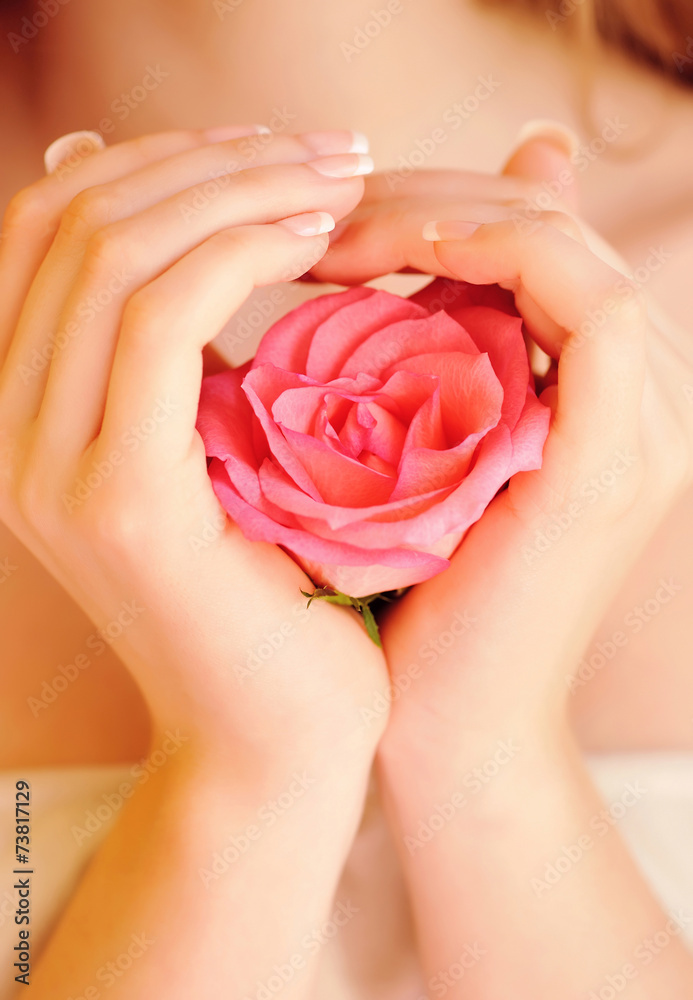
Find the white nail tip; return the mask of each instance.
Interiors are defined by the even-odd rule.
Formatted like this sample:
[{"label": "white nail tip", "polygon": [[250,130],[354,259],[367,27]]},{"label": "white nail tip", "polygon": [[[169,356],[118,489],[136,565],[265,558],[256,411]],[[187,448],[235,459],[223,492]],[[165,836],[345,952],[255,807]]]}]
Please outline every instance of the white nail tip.
[{"label": "white nail tip", "polygon": [[329,213],[323,212],[316,212],[308,215],[290,218],[283,220],[279,223],[295,234],[302,236],[315,236],[330,232],[335,228],[335,220]]},{"label": "white nail tip", "polygon": [[520,130],[515,141],[516,148],[529,140],[542,138],[553,139],[565,148],[567,153],[571,155],[579,149],[580,142],[579,137],[571,129],[560,122],[549,119],[533,119],[526,122]]},{"label": "white nail tip", "polygon": [[362,154],[357,154],[359,157],[359,161],[356,169],[353,175],[356,176],[368,174],[373,172],[375,165],[373,160],[370,156]]},{"label": "white nail tip", "polygon": [[353,153],[366,154],[369,152],[370,146],[368,138],[363,132],[352,132],[353,138],[351,147],[348,151]]},{"label": "white nail tip", "polygon": [[105,148],[106,144],[102,137],[98,132],[83,130],[63,135],[50,144],[44,154],[44,162],[46,173],[50,174],[62,163],[72,155],[77,154],[81,159],[92,153]]},{"label": "white nail tip", "polygon": [[425,241],[438,241],[439,239],[437,224],[434,220],[425,224],[422,231],[422,236]]}]

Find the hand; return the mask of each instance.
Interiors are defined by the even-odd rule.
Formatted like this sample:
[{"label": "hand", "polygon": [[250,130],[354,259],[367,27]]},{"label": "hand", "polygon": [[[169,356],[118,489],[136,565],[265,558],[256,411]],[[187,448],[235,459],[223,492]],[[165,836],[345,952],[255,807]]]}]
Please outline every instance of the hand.
[{"label": "hand", "polygon": [[[552,364],[537,385],[554,415],[541,470],[516,476],[468,534],[447,572],[412,590],[389,614],[382,631],[394,684],[407,689],[395,702],[383,749],[396,747],[414,761],[420,752],[444,759],[465,736],[459,730],[464,719],[479,736],[524,718],[524,726],[562,724],[568,690],[566,680],[628,568],[689,480],[693,429],[693,412],[684,387],[691,384],[692,352],[683,360],[671,335],[647,320],[648,303],[635,283],[622,276],[627,265],[575,215],[576,181],[558,186],[559,196],[548,211],[529,210],[554,174],[565,176],[569,161],[540,140],[518,149],[499,178],[448,171],[415,174],[391,193],[383,176],[368,178],[366,197],[348,219],[329,255],[311,271],[317,276],[336,281],[365,280],[391,270],[415,270],[480,283],[497,282],[513,291],[525,324],[531,355],[540,347]],[[421,228],[433,218],[483,223],[468,239],[423,241]],[[566,514],[576,497],[581,515],[548,552],[533,554],[537,535]],[[446,650],[436,640],[464,613],[476,623]],[[424,672],[420,680],[403,677],[413,665]],[[571,330],[581,331],[564,351]]]},{"label": "hand", "polygon": [[[210,142],[203,132],[175,132],[149,136],[94,153],[72,169],[61,169],[21,192],[11,202],[4,221],[0,268],[3,293],[0,303],[0,516],[109,636],[123,632],[114,647],[139,682],[158,726],[182,724],[206,746],[236,745],[261,758],[347,743],[358,726],[357,705],[387,681],[383,660],[351,612],[319,604],[307,612],[300,591],[310,583],[290,558],[274,547],[248,543],[223,514],[207,475],[204,451],[195,423],[202,373],[202,352],[254,287],[296,276],[315,263],[327,249],[327,235],[298,235],[288,216],[315,227],[327,212],[339,219],[356,205],[363,192],[363,179],[328,177],[307,165],[322,153],[349,149],[351,133],[312,133],[302,137],[251,136],[241,127],[227,130],[227,140]],[[364,161],[347,153],[341,166],[356,170]]]},{"label": "hand", "polygon": [[[514,292],[533,354],[537,344],[551,362],[537,387],[553,414],[541,469],[516,475],[467,534],[446,572],[414,588],[392,610],[381,628],[394,690],[390,721],[379,748],[378,769],[389,819],[410,894],[429,994],[470,1000],[511,995],[523,1000],[596,995],[637,951],[638,943],[666,927],[668,919],[614,828],[595,834],[594,820],[606,808],[591,781],[567,721],[568,680],[625,574],[665,515],[693,479],[693,351],[620,268],[617,256],[571,213],[549,210],[529,219],[517,176],[494,178],[445,178],[447,203],[431,214],[433,179],[418,178],[419,196],[356,209],[359,222],[339,257],[337,251],[317,267],[338,276],[359,273],[362,229],[372,250],[365,273],[371,278],[387,265],[430,272],[477,283],[500,283]],[[634,965],[633,997],[691,995],[693,961],[678,937],[656,963]],[[439,239],[425,247],[416,230],[437,216]],[[557,885],[542,880],[549,864],[562,874],[569,854],[572,867]]]}]

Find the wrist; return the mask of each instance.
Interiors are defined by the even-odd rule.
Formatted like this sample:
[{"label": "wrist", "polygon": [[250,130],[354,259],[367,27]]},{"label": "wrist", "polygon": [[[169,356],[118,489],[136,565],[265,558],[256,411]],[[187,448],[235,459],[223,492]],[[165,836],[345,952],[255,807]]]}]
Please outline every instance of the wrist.
[{"label": "wrist", "polygon": [[453,745],[415,745],[389,744],[386,736],[380,745],[376,759],[379,777],[385,794],[395,810],[410,818],[434,810],[439,806],[446,812],[446,803],[451,804],[471,821],[475,819],[482,825],[487,821],[505,820],[526,808],[529,800],[540,800],[548,787],[557,788],[576,764],[580,757],[567,726],[536,725],[532,727],[508,724],[483,733],[468,731]]}]

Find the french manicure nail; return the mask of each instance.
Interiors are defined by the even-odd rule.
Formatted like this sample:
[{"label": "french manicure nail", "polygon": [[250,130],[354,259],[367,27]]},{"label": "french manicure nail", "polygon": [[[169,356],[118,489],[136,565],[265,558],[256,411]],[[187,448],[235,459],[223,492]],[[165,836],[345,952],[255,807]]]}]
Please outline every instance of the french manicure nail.
[{"label": "french manicure nail", "polygon": [[281,225],[297,235],[306,236],[314,236],[323,234],[332,231],[335,226],[335,220],[329,213],[323,212],[314,212],[301,214],[278,221],[277,225]]},{"label": "french manicure nail", "polygon": [[360,153],[347,153],[340,155],[335,155],[310,161],[305,164],[324,176],[336,178],[348,178],[368,174],[374,170],[374,163],[371,157]]},{"label": "french manicure nail", "polygon": [[580,141],[575,132],[560,122],[549,119],[533,119],[526,122],[517,134],[514,149],[533,139],[546,141],[556,146],[567,155],[571,156],[579,149]]},{"label": "french manicure nail", "polygon": [[83,130],[65,134],[52,142],[47,148],[44,154],[44,162],[46,173],[50,174],[62,163],[75,154],[82,158],[105,148],[106,144],[99,132]]},{"label": "french manicure nail", "polygon": [[422,233],[423,239],[429,242],[465,239],[474,233],[483,223],[462,221],[454,220],[456,221],[432,221],[428,222],[424,225]]},{"label": "french manicure nail", "polygon": [[345,153],[357,153],[364,154],[369,152],[369,141],[364,133],[347,130],[334,130],[330,131],[315,131],[303,133],[297,137],[300,141],[319,156],[326,156]]}]

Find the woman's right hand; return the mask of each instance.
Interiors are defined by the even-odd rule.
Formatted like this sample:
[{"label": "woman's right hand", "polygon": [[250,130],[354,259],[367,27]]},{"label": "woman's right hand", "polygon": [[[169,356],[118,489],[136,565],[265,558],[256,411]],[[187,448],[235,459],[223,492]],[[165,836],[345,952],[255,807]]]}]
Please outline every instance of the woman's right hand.
[{"label": "woman's right hand", "polygon": [[92,153],[72,167],[64,166],[16,195],[5,216],[0,258],[0,517],[109,636],[122,631],[114,646],[142,688],[158,729],[176,725],[198,734],[200,747],[236,744],[251,759],[322,751],[373,754],[380,726],[360,732],[359,707],[388,686],[385,664],[352,612],[317,602],[307,612],[300,591],[311,583],[289,557],[273,546],[248,542],[225,517],[207,475],[204,449],[195,425],[202,373],[202,351],[255,287],[294,277],[309,269],[326,251],[329,239],[319,231],[350,212],[360,200],[369,160],[352,151],[354,133],[336,132],[287,136],[258,134],[240,126],[215,133],[175,132],[153,135]]}]

